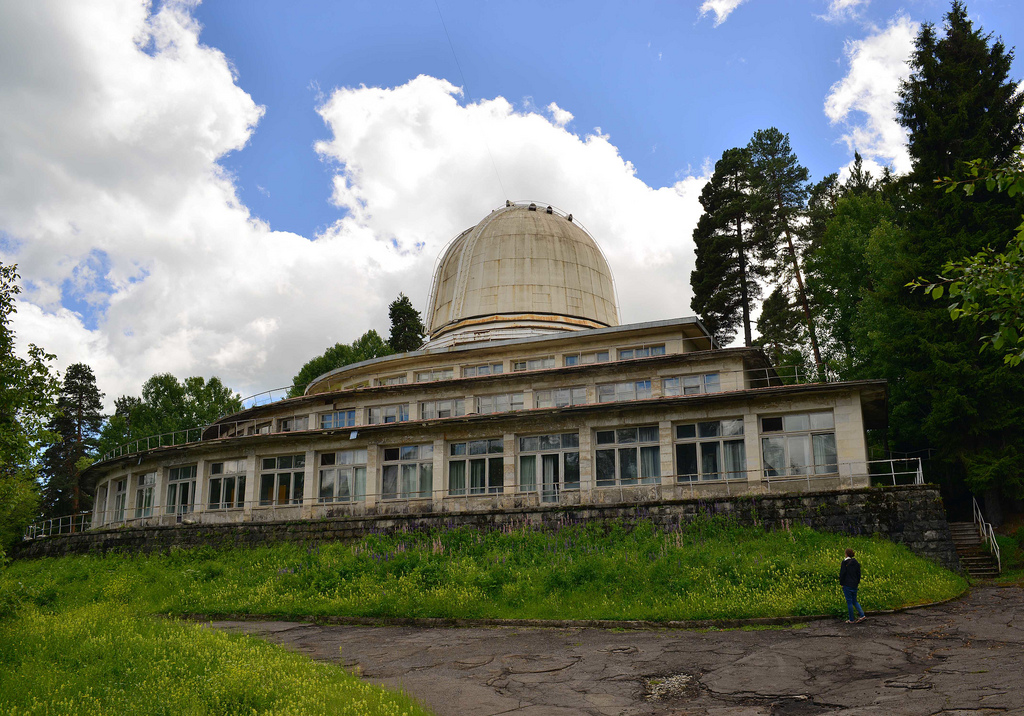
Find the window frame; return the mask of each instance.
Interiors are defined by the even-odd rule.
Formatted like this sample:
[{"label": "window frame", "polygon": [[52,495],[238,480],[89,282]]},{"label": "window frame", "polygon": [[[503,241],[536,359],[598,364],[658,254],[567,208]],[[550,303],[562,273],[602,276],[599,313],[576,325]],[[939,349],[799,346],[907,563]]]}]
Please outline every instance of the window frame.
[{"label": "window frame", "polygon": [[[647,425],[621,426],[594,430],[594,487],[607,487],[661,484],[661,453],[660,428],[658,424],[645,424]],[[623,477],[624,467],[623,459],[631,448],[634,454],[632,461],[635,471],[635,477]],[[603,452],[606,456],[610,453],[613,466],[613,480],[601,476],[602,459],[607,461],[608,457],[601,458]],[[653,465],[655,474],[646,474],[644,455],[650,455],[653,451],[654,456]],[[601,434],[613,433],[614,442],[601,442]],[[643,439],[644,435],[641,431],[653,431],[654,438]],[[631,441],[626,434],[630,431],[636,432],[636,439]]]},{"label": "window frame", "polygon": [[[414,371],[414,383],[428,383],[454,379],[454,367],[445,367],[443,368],[436,368],[423,371]],[[420,377],[427,374],[427,378]],[[435,374],[442,374],[436,377]]]},{"label": "window frame", "polygon": [[[463,378],[468,378],[504,374],[504,362],[494,362],[492,363],[484,363],[465,365],[461,367],[461,374]],[[477,372],[482,368],[487,368],[487,372]],[[472,370],[472,373],[467,372]]]},{"label": "window frame", "polygon": [[[383,425],[395,423],[406,422],[410,420],[409,402],[383,405],[371,406],[367,407],[367,421],[369,425]],[[395,410],[395,420],[387,420],[388,416],[385,411]],[[374,411],[380,411],[381,420],[374,420]]]},{"label": "window frame", "polygon": [[[418,443],[395,446],[380,446],[381,501],[389,501],[432,498],[433,488],[433,443]],[[408,490],[405,466],[416,465],[417,491]],[[394,468],[395,492],[385,492],[387,485],[389,468]],[[416,448],[416,457],[402,457],[409,452],[402,452]],[[388,456],[390,451],[397,451],[397,458],[391,460]],[[425,472],[430,485],[424,490]]]},{"label": "window frame", "polygon": [[136,475],[137,480],[136,491],[136,497],[134,510],[136,519],[141,518],[145,518],[153,516],[155,507],[156,471]]},{"label": "window frame", "polygon": [[[293,453],[288,455],[264,456],[259,458],[259,481],[258,486],[259,490],[257,502],[260,507],[280,507],[302,505],[305,482],[305,453]],[[288,476],[287,496],[281,501],[281,479],[284,474]],[[271,478],[269,498],[265,496],[268,476]],[[267,461],[275,461],[275,467],[267,467]],[[286,467],[281,464],[284,460],[290,461]]]},{"label": "window frame", "polygon": [[[652,395],[652,378],[642,380],[610,383],[600,383],[595,386],[597,400],[597,404],[619,402],[625,402],[650,399]],[[612,395],[611,399],[602,400],[602,392],[607,393],[608,388],[612,388]],[[626,395],[631,390],[632,397]],[[626,386],[632,386],[628,390]],[[642,395],[643,391],[647,395]],[[642,384],[645,388],[641,389]]]},{"label": "window frame", "polygon": [[[476,414],[496,414],[521,411],[525,409],[525,393],[521,392],[515,393],[499,393],[479,396],[475,396],[475,402]],[[488,400],[495,401],[504,398],[507,405],[506,409],[483,410],[481,400]]]},{"label": "window frame", "polygon": [[[783,413],[757,414],[763,474],[765,478],[802,478],[839,475],[838,446],[836,435],[834,409],[795,411]],[[778,474],[775,467],[770,467],[766,451],[768,441],[779,439],[784,441],[782,457],[784,461],[786,474]],[[815,453],[815,437],[823,438],[830,437],[831,449],[834,462],[823,461],[819,463]],[[802,465],[793,465],[791,446],[806,436],[805,448],[809,462]],[[764,430],[764,422],[766,420],[781,420],[782,430]],[[807,416],[807,428],[787,427],[787,421],[795,421],[803,416]],[[814,418],[819,418],[827,416],[830,427],[813,427]]]},{"label": "window frame", "polygon": [[[555,355],[549,355],[540,357],[526,358],[522,360],[513,360],[511,364],[512,366],[512,372],[526,372],[551,369],[555,368]],[[530,366],[534,363],[540,363],[541,365],[534,367]]]},{"label": "window frame", "polygon": [[[567,367],[571,367],[583,365],[590,365],[609,362],[611,361],[611,350],[608,349],[594,351],[563,354],[563,366]],[[594,360],[586,360],[586,358],[593,356]]]},{"label": "window frame", "polygon": [[[586,390],[586,386],[570,386],[565,387],[546,389],[534,390],[533,394],[534,398],[534,408],[559,408],[579,406],[588,404]],[[563,391],[568,393],[568,401],[563,404],[559,404],[556,394]],[[550,405],[542,405],[539,397],[543,394],[550,394],[551,398],[545,402],[550,402]],[[576,401],[578,395],[581,399]]]},{"label": "window frame", "polygon": [[[319,464],[316,486],[316,504],[347,504],[365,502],[367,485],[369,448],[365,447],[322,452],[318,454]],[[341,483],[342,472],[349,472],[345,477],[347,481],[347,498],[342,498]],[[328,475],[331,479],[330,496],[325,495],[324,480]]]},{"label": "window frame", "polygon": [[[447,398],[428,401],[423,401],[418,404],[419,411],[419,418],[425,420],[443,419],[466,416],[465,398]],[[448,415],[439,415],[442,411],[438,406],[444,403],[449,403]],[[428,406],[432,406],[429,411],[425,410]],[[426,415],[425,412],[430,412],[430,415]]]},{"label": "window frame", "polygon": [[374,382],[377,387],[383,387],[408,384],[408,372],[405,373],[395,374],[376,378]]},{"label": "window frame", "polygon": [[[616,353],[618,357],[617,360],[632,360],[644,358],[663,356],[666,355],[666,343],[657,343],[653,344],[640,344],[632,346],[617,348]],[[623,355],[628,352],[631,355]],[[643,355],[636,355],[641,352]]]},{"label": "window frame", "polygon": [[[578,491],[580,487],[580,459],[579,432],[568,432],[516,436],[516,484],[519,492],[539,493],[542,502],[557,502],[559,494],[563,491]],[[550,489],[545,483],[545,464],[544,457],[557,456],[557,475],[550,482]],[[528,458],[532,464],[533,480],[529,483],[524,483],[525,468]],[[571,456],[575,456],[575,481],[566,481],[565,477],[570,474]],[[532,447],[528,441],[537,440],[536,447]],[[558,438],[557,446],[553,444],[552,438]]]},{"label": "window frame", "polygon": [[[722,392],[719,372],[717,372],[661,377],[662,397],[682,397],[691,395],[712,394]],[[676,381],[678,385],[678,390],[669,390],[669,381]],[[692,385],[695,380],[696,386]],[[715,389],[710,389],[712,385]],[[692,390],[695,386],[697,390]]]},{"label": "window frame", "polygon": [[[318,421],[321,430],[350,428],[356,426],[356,408],[347,408],[318,414]],[[345,415],[343,423],[337,420],[337,416]],[[332,424],[327,425],[328,418]]]},{"label": "window frame", "polygon": [[[211,463],[207,482],[206,509],[212,511],[222,511],[230,509],[238,509],[244,507],[247,478],[246,459],[241,458],[226,460],[221,460]],[[224,499],[224,487],[230,479],[231,485],[231,493],[235,498],[230,501]],[[217,501],[213,501],[215,481]]]},{"label": "window frame", "polygon": [[[504,442],[502,437],[448,442],[446,450],[446,474],[447,478],[446,493],[451,496],[494,494],[502,494],[504,490]],[[475,463],[481,464],[483,471],[480,485],[473,485]],[[455,473],[460,472],[457,467],[461,467],[462,488],[453,488]],[[473,452],[474,447],[483,449],[483,452]]]},{"label": "window frame", "polygon": [[[747,467],[744,419],[741,417],[699,421],[684,421],[673,424],[673,454],[676,483],[681,484],[704,482],[716,482],[747,479]],[[733,447],[739,445],[741,469],[727,469],[726,463],[729,455],[726,445]],[[697,472],[684,474],[682,455],[693,445],[693,463]],[[715,446],[713,457],[718,469],[713,471],[705,469],[708,459],[712,457],[704,446]],[[693,427],[693,436],[681,435],[682,429]],[[711,431],[704,427],[717,423],[714,434],[707,434]],[[736,424],[739,428],[739,432],[734,431]]]},{"label": "window frame", "polygon": [[[195,509],[195,489],[197,478],[197,464],[178,466],[169,468],[167,486],[167,500],[165,504],[165,514],[176,514],[179,521],[182,515],[192,513]],[[187,500],[187,505],[180,501],[181,489],[184,485],[189,485]],[[186,475],[184,471],[189,471]]]}]

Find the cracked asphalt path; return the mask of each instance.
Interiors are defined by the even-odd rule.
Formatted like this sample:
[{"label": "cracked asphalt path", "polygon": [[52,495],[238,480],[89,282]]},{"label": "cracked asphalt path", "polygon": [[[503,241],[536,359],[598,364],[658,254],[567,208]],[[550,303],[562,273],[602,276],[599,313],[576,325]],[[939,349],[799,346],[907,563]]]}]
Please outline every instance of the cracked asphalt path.
[{"label": "cracked asphalt path", "polygon": [[252,634],[318,659],[357,669],[368,681],[405,690],[441,716],[537,716],[665,714],[782,714],[793,716],[816,714],[889,714],[957,716],[1024,713],[1024,589],[984,587],[959,600],[942,606],[875,617],[852,627],[834,619],[812,622],[803,627],[755,631],[614,631],[586,628],[438,628],[327,626],[284,622],[213,622],[219,628]]}]

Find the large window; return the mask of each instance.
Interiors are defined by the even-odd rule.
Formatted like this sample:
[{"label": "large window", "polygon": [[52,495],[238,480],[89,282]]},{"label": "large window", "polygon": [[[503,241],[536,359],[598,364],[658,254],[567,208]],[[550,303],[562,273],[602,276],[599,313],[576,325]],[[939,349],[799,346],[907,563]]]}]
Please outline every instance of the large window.
[{"label": "large window", "polygon": [[197,465],[178,467],[169,469],[168,482],[167,503],[166,510],[167,514],[176,514],[180,521],[181,515],[192,512],[193,508],[197,471]]},{"label": "large window", "polygon": [[320,458],[321,468],[319,474],[318,501],[322,503],[339,502],[364,501],[366,493],[367,448],[342,450],[335,452],[321,453]]},{"label": "large window", "polygon": [[433,444],[424,444],[387,448],[383,449],[382,500],[431,497],[433,468]]},{"label": "large window", "polygon": [[456,417],[465,415],[465,403],[464,399],[450,399],[446,400],[442,400],[423,402],[419,403],[421,419],[430,419]]},{"label": "large window", "polygon": [[598,486],[630,485],[659,483],[661,474],[660,458],[659,430],[657,425],[596,431],[596,473]]},{"label": "large window", "polygon": [[682,424],[675,427],[676,474],[678,482],[694,482],[700,480],[745,479],[746,462],[742,419],[722,420]]},{"label": "large window", "polygon": [[662,379],[662,392],[664,396],[671,396],[692,395],[706,393],[716,393],[721,391],[719,373],[675,377]]},{"label": "large window", "polygon": [[368,409],[369,424],[383,424],[407,421],[409,420],[409,404],[400,404],[396,405],[372,407]]},{"label": "large window", "polygon": [[823,412],[799,413],[760,418],[762,438],[763,466],[766,476],[770,477],[790,475],[831,474],[838,472],[836,443],[832,411]]},{"label": "large window", "polygon": [[390,376],[377,379],[376,384],[379,386],[389,386],[407,384],[407,374],[399,374],[397,375]]},{"label": "large window", "polygon": [[455,495],[476,494],[503,492],[504,476],[503,440],[499,438],[449,444],[448,470],[449,478],[448,494]]},{"label": "large window", "polygon": [[305,454],[297,454],[270,458],[263,458],[261,465],[259,505],[277,505],[300,504],[303,499]]},{"label": "large window", "polygon": [[605,403],[621,401],[629,401],[641,399],[647,399],[651,397],[651,380],[646,380],[619,383],[601,384],[597,386],[598,403]]},{"label": "large window", "polygon": [[503,363],[492,363],[463,366],[462,370],[462,375],[464,378],[499,374],[503,374]]},{"label": "large window", "polygon": [[433,382],[443,380],[449,380],[453,378],[454,372],[453,368],[443,368],[426,371],[417,372],[415,376],[417,383],[424,382]]},{"label": "large window", "polygon": [[208,502],[210,510],[237,508],[244,507],[246,476],[245,459],[240,459],[211,463],[210,468],[210,473]]},{"label": "large window", "polygon": [[601,351],[585,353],[569,354],[563,356],[563,361],[565,366],[587,365],[597,363],[608,362],[610,358],[609,351]]},{"label": "large window", "polygon": [[642,358],[665,355],[666,352],[664,343],[659,345],[631,347],[618,350],[618,356],[619,360],[624,360],[638,358]]},{"label": "large window", "polygon": [[531,359],[520,361],[513,362],[513,371],[528,371],[552,368],[556,367],[553,355],[548,357]]},{"label": "large window", "polygon": [[135,518],[151,517],[153,513],[154,497],[156,478],[156,472],[152,472],[137,476],[137,485],[135,505]]},{"label": "large window", "polygon": [[515,393],[513,394],[507,394],[484,396],[477,397],[477,413],[484,414],[500,413],[505,412],[523,410],[524,406],[524,393]]},{"label": "large window", "polygon": [[350,427],[354,427],[356,423],[355,419],[356,409],[348,409],[322,414],[320,416],[320,425],[321,429],[332,429]]},{"label": "large window", "polygon": [[559,492],[564,489],[569,490],[579,489],[579,433],[560,434],[533,436],[519,438],[519,490],[526,492],[536,491],[540,487],[542,501],[557,502]]},{"label": "large window", "polygon": [[539,408],[566,407],[587,404],[586,387],[575,387],[544,390],[538,390],[534,392],[534,407]]},{"label": "large window", "polygon": [[126,499],[128,480],[125,478],[115,482],[114,486],[113,521],[124,521]]}]

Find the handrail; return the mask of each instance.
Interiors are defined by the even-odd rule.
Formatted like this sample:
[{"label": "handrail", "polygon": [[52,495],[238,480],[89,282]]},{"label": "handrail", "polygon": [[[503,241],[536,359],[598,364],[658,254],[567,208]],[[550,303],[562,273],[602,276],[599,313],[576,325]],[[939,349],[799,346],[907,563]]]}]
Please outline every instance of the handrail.
[{"label": "handrail", "polygon": [[[521,489],[516,485],[503,486],[500,492],[480,491],[449,495],[442,484],[424,494],[406,495],[368,491],[359,499],[342,500],[324,499],[317,496],[298,498],[279,505],[274,499],[235,500],[230,507],[211,508],[204,488],[204,503],[171,510],[159,502],[167,483],[156,486],[157,504],[140,508],[128,503],[118,508],[50,519],[29,526],[24,533],[24,540],[83,531],[96,527],[108,528],[131,524],[163,523],[167,520],[209,522],[226,521],[225,515],[267,515],[286,510],[289,518],[303,517],[295,512],[340,508],[358,514],[372,504],[382,514],[409,513],[411,505],[433,501],[449,510],[502,509],[502,500],[519,499],[545,504],[578,504],[585,495],[579,487],[568,489],[563,485],[537,484],[535,489]],[[799,474],[771,475],[759,468],[750,468],[734,473],[721,473],[713,480],[696,475],[668,475],[638,479],[627,484],[591,485],[588,504],[604,504],[610,501],[642,503],[657,498],[695,498],[723,493],[727,496],[752,493],[777,494],[814,491],[816,484],[827,483],[826,489],[864,486],[880,480],[892,484],[920,484],[920,460],[886,460],[837,463],[833,472],[816,475],[814,466],[793,467]],[[257,489],[255,475],[247,475],[247,484]],[[315,471],[306,475],[307,484],[315,480]]]},{"label": "handrail", "polygon": [[997,567],[997,573],[1001,573],[1001,558],[1000,549],[991,524],[984,520],[984,517],[976,498],[972,495],[973,509],[973,520],[979,531],[980,538],[988,545],[991,552],[996,557]]}]

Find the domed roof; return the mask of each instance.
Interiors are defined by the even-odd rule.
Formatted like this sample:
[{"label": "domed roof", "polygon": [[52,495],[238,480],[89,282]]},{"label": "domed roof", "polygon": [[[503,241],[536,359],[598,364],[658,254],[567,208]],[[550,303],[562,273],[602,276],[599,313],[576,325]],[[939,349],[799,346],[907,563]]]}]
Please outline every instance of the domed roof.
[{"label": "domed roof", "polygon": [[489,339],[481,329],[502,327],[506,334],[513,326],[520,335],[525,327],[533,334],[619,325],[617,304],[612,273],[600,248],[591,236],[570,215],[565,216],[550,207],[509,203],[455,238],[443,252],[435,273],[427,315],[430,344],[446,334],[471,328],[479,341]]}]

